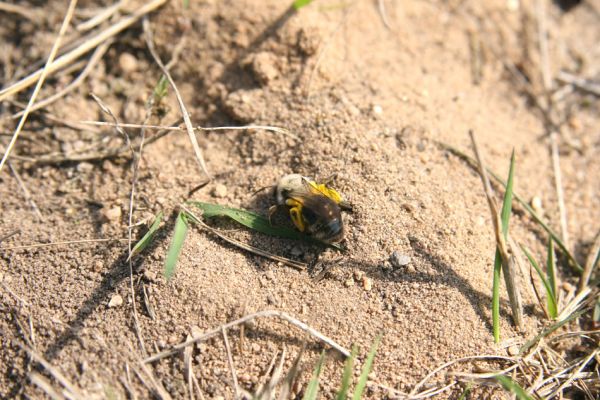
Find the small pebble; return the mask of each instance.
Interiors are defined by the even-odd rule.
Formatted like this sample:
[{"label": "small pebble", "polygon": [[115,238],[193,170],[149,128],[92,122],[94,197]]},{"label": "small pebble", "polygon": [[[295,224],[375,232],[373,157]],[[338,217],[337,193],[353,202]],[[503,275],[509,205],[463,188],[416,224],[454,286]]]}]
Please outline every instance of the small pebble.
[{"label": "small pebble", "polygon": [[154,282],[156,279],[157,275],[155,272],[148,270],[146,270],[143,275],[146,280],[150,282]]},{"label": "small pebble", "polygon": [[371,290],[373,286],[373,280],[365,276],[364,275],[362,281],[363,289],[366,291],[371,291]]},{"label": "small pebble", "polygon": [[411,260],[410,256],[408,256],[397,251],[395,251],[391,254],[390,259],[390,261],[393,266],[397,268],[402,267],[408,265],[411,261]]},{"label": "small pebble", "polygon": [[383,110],[381,106],[379,105],[373,105],[372,109],[373,113],[377,116],[380,116],[383,112]]},{"label": "small pebble", "polygon": [[217,184],[214,188],[212,192],[213,196],[218,198],[222,198],[226,196],[227,194],[227,188],[225,185],[221,184]]},{"label": "small pebble", "polygon": [[102,213],[105,219],[110,222],[116,222],[120,220],[122,213],[120,206],[116,206],[108,209],[102,209]]},{"label": "small pebble", "polygon": [[347,288],[348,287],[354,286],[355,282],[353,279],[354,278],[350,278],[348,279],[344,282],[344,284]]},{"label": "small pebble", "polygon": [[123,305],[124,302],[122,297],[120,295],[116,294],[112,296],[108,304],[108,307],[111,308],[118,307],[122,305]]},{"label": "small pebble", "polygon": [[539,214],[543,214],[543,210],[542,201],[538,196],[534,196],[531,201],[531,206],[536,213]]},{"label": "small pebble", "polygon": [[354,278],[356,281],[360,281],[362,280],[364,276],[364,272],[360,270],[355,270],[353,274]]},{"label": "small pebble", "polygon": [[138,67],[138,63],[136,57],[129,53],[122,53],[119,57],[119,65],[121,69],[124,73],[130,73],[136,71]]},{"label": "small pebble", "polygon": [[507,352],[509,356],[516,356],[519,352],[519,347],[516,345],[512,345],[507,348]]}]

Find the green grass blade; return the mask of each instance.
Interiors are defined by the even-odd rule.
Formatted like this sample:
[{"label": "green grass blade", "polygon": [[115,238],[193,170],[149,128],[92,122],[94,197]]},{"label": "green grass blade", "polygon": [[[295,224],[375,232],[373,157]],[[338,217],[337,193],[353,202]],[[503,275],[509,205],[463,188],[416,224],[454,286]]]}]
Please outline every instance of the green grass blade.
[{"label": "green grass blade", "polygon": [[466,400],[470,393],[472,389],[471,385],[469,382],[466,387],[458,399],[459,400]]},{"label": "green grass blade", "polygon": [[[494,261],[493,282],[492,305],[492,322],[493,334],[495,343],[499,343],[500,339],[500,277],[502,265],[502,261],[499,249],[497,247]],[[508,178],[502,206],[501,215],[502,230],[505,241],[508,234],[510,216],[512,208],[513,188],[513,183],[515,160],[515,153],[513,148],[511,156]]]},{"label": "green grass blade", "polygon": [[208,218],[215,217],[227,217],[253,230],[272,236],[303,241],[330,247],[340,250],[343,250],[338,244],[329,244],[319,241],[291,228],[280,226],[273,226],[266,217],[250,211],[214,204],[195,201],[190,201],[188,203],[202,210],[203,216]]},{"label": "green grass blade", "polygon": [[539,266],[539,265],[535,259],[531,254],[525,246],[520,246],[531,264],[534,268],[538,274],[544,286],[546,293],[548,313],[552,318],[557,318],[558,314],[557,306],[556,302],[556,298],[553,294],[552,289],[550,283]]},{"label": "green grass blade", "polygon": [[357,354],[358,350],[356,346],[353,346],[351,354],[348,358],[345,363],[342,379],[341,385],[336,397],[336,400],[347,400],[347,394],[351,384],[352,378],[354,360]]},{"label": "green grass blade", "polygon": [[557,294],[556,271],[556,265],[554,247],[552,238],[550,238],[548,246],[547,263],[547,267],[548,281],[550,285],[550,289],[552,290],[552,296],[556,301]]},{"label": "green grass blade", "polygon": [[516,395],[517,399],[522,400],[534,400],[523,388],[509,377],[502,375],[498,375],[494,377],[505,389]]},{"label": "green grass blade", "polygon": [[153,95],[154,97],[154,102],[159,103],[163,98],[167,96],[168,92],[168,81],[165,75],[161,75],[154,89]]},{"label": "green grass blade", "polygon": [[179,212],[175,225],[174,232],[166,258],[164,274],[166,279],[169,280],[175,272],[175,268],[188,230],[188,224],[186,214],[183,212]]},{"label": "green grass blade", "polygon": [[362,396],[364,390],[366,386],[367,380],[371,370],[376,352],[381,340],[382,335],[379,335],[373,343],[360,375],[359,380],[355,389],[352,399],[355,400],[360,400]]},{"label": "green grass blade", "polygon": [[161,210],[155,217],[149,229],[143,237],[136,243],[131,252],[127,260],[128,261],[134,256],[138,254],[142,251],[152,242],[153,238],[159,227],[163,217],[163,213]]},{"label": "green grass blade", "polygon": [[494,340],[495,343],[499,343],[500,339],[500,292],[501,270],[501,264],[502,264],[500,252],[498,248],[496,250],[494,262],[493,279],[492,307],[492,324]]},{"label": "green grass blade", "polygon": [[319,378],[324,364],[325,358],[326,353],[323,351],[317,364],[313,372],[312,378],[310,380],[302,400],[315,400],[318,394]]},{"label": "green grass blade", "polygon": [[293,6],[295,10],[298,10],[306,6],[312,2],[314,0],[296,0],[293,2]]},{"label": "green grass blade", "polygon": [[[553,231],[533,209],[529,204],[514,192],[513,193],[513,197],[532,217],[549,235],[560,248],[563,253],[569,260],[571,265],[577,272],[580,273],[584,270],[561,240],[560,236]],[[442,142],[437,141],[436,143],[446,150],[454,154],[464,160],[474,168],[477,169],[477,163],[474,159],[455,147]],[[488,168],[487,171],[494,180],[506,188],[508,183],[504,181],[495,172]]]},{"label": "green grass blade", "polygon": [[508,179],[507,182],[503,202],[501,214],[502,227],[502,231],[505,239],[506,240],[508,232],[509,222],[512,207],[513,189],[513,183],[515,160],[515,153],[513,148],[511,156]]}]

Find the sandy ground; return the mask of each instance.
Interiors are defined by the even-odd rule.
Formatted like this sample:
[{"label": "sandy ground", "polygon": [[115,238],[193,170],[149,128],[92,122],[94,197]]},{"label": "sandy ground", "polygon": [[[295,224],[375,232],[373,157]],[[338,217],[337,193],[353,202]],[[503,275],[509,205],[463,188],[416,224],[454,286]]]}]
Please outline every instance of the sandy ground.
[{"label": "sandy ground", "polygon": [[[119,36],[82,85],[42,112],[32,113],[13,153],[12,163],[44,219],[39,220],[13,173],[6,166],[0,174],[0,237],[16,233],[0,242],[1,328],[0,393],[3,397],[41,398],[44,394],[25,378],[33,365],[18,343],[27,343],[91,398],[148,397],[148,387],[137,378],[139,360],[186,339],[189,334],[205,331],[258,310],[284,310],[347,348],[357,343],[362,361],[376,335],[384,334],[367,392],[370,399],[388,396],[387,387],[407,393],[434,367],[456,358],[485,354],[507,355],[507,344],[521,343],[546,324],[534,298],[525,291],[525,332],[514,331],[504,288],[501,308],[503,346],[492,343],[490,306],[494,236],[480,179],[472,168],[436,144],[443,141],[472,154],[467,131],[473,130],[489,167],[505,177],[512,149],[516,154],[515,191],[528,201],[537,196],[552,227],[560,233],[559,215],[549,143],[542,116],[507,71],[506,65],[517,67],[538,95],[543,90],[534,2],[418,2],[385,1],[385,24],[376,1],[340,2],[322,0],[291,14],[285,1],[191,1],[188,10],[174,0],[149,18],[159,53],[165,62],[176,56],[171,71],[195,124],[206,126],[257,124],[285,127],[297,138],[263,130],[203,132],[196,135],[214,182],[192,194],[190,198],[250,209],[266,214],[273,201],[267,194],[253,195],[257,189],[274,184],[281,175],[294,172],[321,179],[336,175],[333,185],[354,205],[354,213],[345,213],[345,254],[250,233],[231,223],[212,223],[229,235],[285,257],[308,262],[319,256],[331,268],[321,281],[313,277],[318,271],[299,271],[241,250],[200,229],[190,229],[174,278],[166,283],[162,270],[178,206],[204,178],[185,132],[174,132],[145,146],[137,180],[133,216],[134,238],[141,237],[153,215],[163,210],[166,219],[154,243],[133,261],[133,288],[143,350],[135,333],[127,256],[127,232],[132,170],[129,154],[86,161],[59,161],[64,156],[98,154],[123,145],[123,137],[109,127],[70,127],[64,121],[109,120],[90,96],[91,91],[103,100],[122,122],[143,123],[146,103],[161,73],[146,48],[140,22]],[[561,128],[559,147],[570,247],[583,264],[600,220],[599,104],[597,98],[569,87],[557,96]],[[306,380],[322,348],[320,342],[287,323],[270,318],[246,325],[242,347],[238,326],[228,332],[240,387],[254,391],[274,355],[286,347],[288,367],[304,343],[308,346],[304,358]],[[551,75],[563,71],[592,78],[600,72],[600,2],[586,1],[567,12],[546,1]],[[46,57],[64,14],[64,2],[49,2],[37,20],[0,12],[3,55],[0,65],[4,85],[40,66],[34,63]],[[233,398],[231,378],[222,337],[217,336],[193,350],[193,371],[205,398]],[[189,397],[182,357],[175,356],[150,365],[155,376],[173,398]],[[511,221],[511,235],[543,260],[546,234],[518,207]],[[324,399],[334,396],[342,370],[341,362],[329,356],[322,385]],[[181,116],[172,90],[150,123],[170,124]],[[42,90],[41,99],[68,85],[84,64],[51,77]],[[15,103],[3,102],[0,143],[5,148],[17,121],[6,118],[20,109]],[[80,3],[73,25],[84,21],[107,4],[88,1]],[[116,240],[9,250],[13,246],[99,238]],[[482,398],[504,398],[500,389],[488,388],[473,392]],[[406,266],[393,265],[389,258],[395,252],[411,259]],[[567,291],[575,281],[566,268],[561,270]],[[438,397],[456,397],[463,389],[458,385]],[[136,144],[140,130],[126,129]],[[25,92],[12,99],[26,103],[29,95]],[[441,374],[427,383],[446,382]]]}]

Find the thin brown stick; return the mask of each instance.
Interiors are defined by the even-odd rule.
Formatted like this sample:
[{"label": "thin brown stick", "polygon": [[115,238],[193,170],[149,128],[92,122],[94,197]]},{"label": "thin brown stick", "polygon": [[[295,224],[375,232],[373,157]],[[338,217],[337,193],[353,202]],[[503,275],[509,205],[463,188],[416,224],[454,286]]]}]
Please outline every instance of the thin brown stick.
[{"label": "thin brown stick", "polygon": [[235,398],[237,400],[240,396],[240,390],[237,378],[236,370],[233,361],[233,359],[229,342],[226,329],[222,325],[221,330],[225,346],[227,357],[228,364],[232,377],[232,384],[234,388]]},{"label": "thin brown stick", "polygon": [[[64,67],[87,52],[96,47],[107,39],[114,36],[130,26],[145,14],[149,13],[163,5],[168,0],[154,0],[144,5],[131,15],[124,18],[105,30],[90,38],[79,46],[71,51],[56,59],[48,68],[47,74],[51,74]],[[0,91],[0,102],[14,94],[19,92],[35,83],[42,73],[43,69],[40,69],[24,78],[7,88]]]},{"label": "thin brown stick", "polygon": [[80,32],[84,32],[92,29],[99,25],[108,19],[116,13],[126,5],[130,0],[122,0],[110,6],[105,8],[99,13],[88,20],[77,25],[75,29]]},{"label": "thin brown stick", "polygon": [[8,13],[17,14],[33,22],[38,22],[39,16],[44,12],[39,9],[35,9],[29,6],[28,7],[24,7],[17,4],[13,4],[4,2],[0,2],[0,12],[4,12]]},{"label": "thin brown stick", "polygon": [[152,391],[162,400],[170,400],[172,399],[169,393],[165,390],[163,386],[155,377],[151,369],[143,362],[139,362],[139,366],[146,376],[144,377],[135,367],[134,371],[140,380]]},{"label": "thin brown stick", "polygon": [[478,148],[473,131],[469,131],[470,136],[478,164],[480,177],[481,176],[487,201],[490,209],[497,246],[502,259],[502,269],[506,285],[511,307],[513,320],[518,329],[522,331],[523,325],[522,315],[523,311],[522,301],[519,289],[517,275],[515,269],[515,258],[509,255],[507,245],[502,232],[502,226],[500,214],[493,194],[486,167],[484,163]]},{"label": "thin brown stick", "polygon": [[21,118],[8,145],[0,163],[0,172],[6,162],[27,119],[28,115],[49,72],[49,67],[52,63],[57,53],[65,33],[70,23],[77,1],[78,0],[70,0],[65,17],[64,18],[57,37],[51,49],[50,53],[38,79],[37,83]]},{"label": "thin brown stick", "polygon": [[[186,382],[187,382],[190,400],[194,400],[193,375],[192,359],[193,347],[192,346],[185,348],[183,356],[184,368],[184,377]],[[189,340],[193,337],[188,334],[185,340]]]},{"label": "thin brown stick", "polygon": [[590,80],[575,76],[567,72],[562,71],[558,73],[557,79],[565,83],[570,84],[579,89],[594,95],[600,96],[600,83]]},{"label": "thin brown stick", "polygon": [[6,247],[0,247],[0,251],[19,250],[24,249],[28,249],[48,247],[62,245],[66,245],[88,243],[95,243],[115,241],[125,241],[129,240],[125,238],[121,239],[113,238],[109,238],[107,239],[85,239],[79,240],[65,241],[46,243],[41,243],[26,245],[22,245]]},{"label": "thin brown stick", "polygon": [[47,361],[39,354],[35,351],[27,346],[20,344],[19,343],[19,347],[23,350],[28,353],[33,360],[38,363],[52,375],[69,393],[69,398],[79,398],[83,399],[84,397],[79,389],[70,382],[61,372],[56,369]]},{"label": "thin brown stick", "polygon": [[144,363],[150,363],[178,353],[188,346],[207,340],[221,333],[223,328],[228,329],[254,319],[266,317],[276,317],[285,321],[295,326],[301,330],[308,333],[337,351],[345,357],[350,357],[350,352],[331,339],[325,336],[309,326],[284,312],[276,310],[266,310],[250,314],[231,322],[224,324],[190,340],[175,345],[172,349],[163,351],[143,360]]},{"label": "thin brown stick", "polygon": [[[545,112],[550,116],[554,108],[554,105],[550,93],[552,89],[552,81],[547,30],[547,22],[545,4],[544,0],[537,0],[536,4],[538,25],[538,40],[540,48],[541,68],[542,81],[544,86],[544,96],[546,100],[546,108]],[[550,140],[552,161],[559,211],[561,231],[561,236],[566,247],[570,248],[567,218],[562,180],[558,147],[558,136],[559,128],[548,127]]]},{"label": "thin brown stick", "polygon": [[219,232],[206,224],[190,210],[183,206],[180,207],[193,218],[195,223],[196,223],[227,242],[245,250],[263,257],[282,263],[298,270],[306,270],[307,264],[276,255],[265,251],[256,247],[249,245],[228,237]]},{"label": "thin brown stick", "polygon": [[54,400],[64,400],[65,398],[57,389],[53,387],[51,383],[47,378],[35,371],[30,372],[28,377],[31,382],[37,386],[47,395]]},{"label": "thin brown stick", "polygon": [[[44,99],[37,102],[31,107],[30,112],[36,111],[49,105],[63,97],[67,94],[71,92],[83,83],[85,79],[104,55],[112,43],[113,39],[109,39],[96,48],[82,72],[68,85],[64,88],[56,93]],[[12,115],[10,118],[15,119],[21,117],[24,113],[24,109]]]},{"label": "thin brown stick", "polygon": [[598,232],[594,240],[593,244],[589,253],[581,276],[578,285],[578,291],[581,292],[587,287],[595,267],[600,259],[600,232]]},{"label": "thin brown stick", "polygon": [[144,18],[143,23],[146,42],[148,48],[155,61],[170,84],[176,96],[192,146],[201,169],[210,181],[212,177],[208,171],[202,152],[197,141],[189,115],[184,103],[181,95],[175,83],[168,70],[163,63],[156,51],[153,39],[153,35],[147,18]]},{"label": "thin brown stick", "polygon": [[6,240],[15,235],[19,234],[21,231],[20,229],[16,229],[2,236],[0,236],[0,243]]},{"label": "thin brown stick", "polygon": [[116,131],[124,136],[129,147],[133,158],[132,169],[132,187],[130,193],[128,216],[129,220],[128,227],[128,249],[129,255],[128,259],[129,273],[129,287],[132,300],[132,311],[134,322],[134,327],[143,356],[146,357],[147,355],[141,327],[139,321],[135,296],[135,292],[133,282],[133,262],[131,258],[132,248],[132,237],[133,225],[132,221],[133,215],[133,206],[135,194],[135,186],[137,179],[138,168],[142,153],[144,142],[144,130],[142,130],[139,151],[139,156],[134,149],[132,143],[128,134],[120,125],[117,118],[108,106],[99,98],[92,93],[91,95],[105,113],[107,113],[114,121]]},{"label": "thin brown stick", "polygon": [[6,161],[8,166],[16,180],[24,195],[25,199],[30,205],[37,217],[40,222],[43,222],[44,220],[43,216],[37,205],[33,199],[29,191],[20,177],[20,176],[10,161]]},{"label": "thin brown stick", "polygon": [[[205,127],[197,126],[193,128],[194,130],[207,131],[240,130],[264,130],[279,133],[293,138],[299,140],[300,138],[286,129],[274,126],[262,125],[246,125],[244,126],[231,126],[209,127]],[[186,127],[159,125],[150,125],[126,123],[121,123],[120,126],[126,128],[136,128],[157,129],[169,131],[185,131]],[[101,121],[80,121],[79,123],[97,126],[114,126],[114,123]]]}]

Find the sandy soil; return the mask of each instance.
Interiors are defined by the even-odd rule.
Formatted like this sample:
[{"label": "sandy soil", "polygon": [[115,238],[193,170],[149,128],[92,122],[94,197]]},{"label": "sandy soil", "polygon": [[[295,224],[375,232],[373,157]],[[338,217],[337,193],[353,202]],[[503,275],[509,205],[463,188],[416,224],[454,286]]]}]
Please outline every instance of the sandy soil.
[{"label": "sandy soil", "polygon": [[[160,72],[146,48],[140,23],[119,35],[85,82],[70,94],[29,118],[11,161],[44,219],[40,221],[9,168],[0,172],[1,237],[17,232],[0,243],[1,318],[0,394],[7,398],[44,396],[26,377],[33,364],[18,344],[27,342],[91,398],[127,398],[129,390],[144,399],[149,389],[136,377],[137,361],[186,339],[187,334],[205,331],[255,311],[271,309],[286,311],[347,348],[357,343],[362,361],[376,335],[384,333],[367,393],[370,398],[388,397],[386,386],[406,393],[434,367],[456,358],[484,354],[507,355],[506,345],[493,345],[490,309],[494,237],[479,176],[464,162],[439,147],[438,140],[472,153],[467,132],[473,129],[489,167],[505,177],[512,149],[516,151],[515,191],[528,200],[540,198],[545,218],[560,232],[558,206],[548,140],[541,115],[504,67],[517,66],[538,94],[543,90],[537,38],[535,4],[506,1],[470,2],[384,2],[387,28],[375,2],[319,1],[292,14],[281,1],[190,1],[189,10],[174,0],[149,18],[159,52],[165,62],[177,56],[171,71],[195,124],[206,126],[260,124],[286,127],[297,139],[266,131],[223,131],[197,134],[213,182],[190,197],[266,213],[273,199],[252,193],[292,171],[320,179],[335,175],[334,185],[354,206],[354,212],[345,214],[347,252],[343,254],[247,232],[230,223],[212,224],[235,237],[290,258],[309,262],[319,255],[331,268],[321,281],[313,277],[318,271],[300,271],[244,252],[197,228],[189,232],[174,278],[167,283],[161,274],[178,206],[204,178],[185,132],[170,133],[145,147],[137,181],[133,218],[135,238],[143,234],[153,215],[162,210],[167,216],[155,242],[134,261],[133,287],[144,351],[135,334],[127,255],[127,232],[132,170],[129,154],[102,159],[56,162],[59,157],[100,152],[123,145],[123,138],[110,127],[75,129],[60,121],[109,120],[90,96],[91,91],[104,101],[122,122],[140,123]],[[583,263],[600,221],[599,101],[593,96],[566,89],[559,100],[562,131],[559,146],[570,246]],[[567,12],[546,1],[552,76],[563,70],[587,77],[600,73],[600,2],[586,1]],[[247,326],[242,349],[238,327],[228,332],[240,386],[251,392],[261,380],[273,356],[285,346],[289,366],[304,342],[309,346],[304,358],[306,379],[322,348],[319,342],[278,319],[263,319]],[[3,55],[0,65],[4,86],[34,69],[46,57],[64,14],[64,2],[49,2],[36,20],[0,12]],[[234,397],[222,336],[198,346],[193,355],[194,372],[205,399]],[[504,289],[501,314],[503,343],[521,343],[546,324],[535,300],[525,291],[525,332],[514,331]],[[174,398],[189,397],[182,357],[175,356],[150,365],[156,377]],[[511,234],[543,260],[546,234],[518,207],[511,222]],[[329,356],[322,386],[324,398],[333,397],[341,374],[341,361]],[[41,92],[42,99],[69,84],[84,64],[51,77]],[[6,117],[21,109],[15,103],[3,102],[0,143],[4,149],[17,122]],[[152,116],[151,123],[170,124],[181,116],[171,89],[159,116]],[[73,25],[81,23],[107,4],[81,1]],[[99,238],[116,240],[9,250],[13,246]],[[504,398],[499,388],[475,390],[473,397]],[[390,263],[392,252],[411,258],[405,267]],[[459,384],[439,398],[456,397],[462,390]],[[566,289],[576,280],[563,268]],[[26,103],[29,95],[26,91],[13,99]],[[141,132],[127,129],[134,143]],[[441,374],[429,383],[445,381]]]}]

